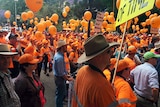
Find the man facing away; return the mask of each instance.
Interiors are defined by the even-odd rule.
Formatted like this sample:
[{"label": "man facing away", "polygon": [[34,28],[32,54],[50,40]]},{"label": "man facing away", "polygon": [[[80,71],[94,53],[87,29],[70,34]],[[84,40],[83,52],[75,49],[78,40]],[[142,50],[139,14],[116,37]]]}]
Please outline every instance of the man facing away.
[{"label": "man facing away", "polygon": [[84,49],[86,51],[79,57],[78,62],[78,63],[82,63],[84,62],[88,65],[85,65],[79,69],[75,82],[73,92],[72,103],[72,107],[116,107],[117,103],[115,99],[115,95],[111,85],[103,73],[104,69],[110,64],[110,59],[113,53],[111,48],[120,44],[116,43],[108,43],[103,35],[99,34],[98,35],[92,36],[87,39],[84,45]]},{"label": "man facing away", "polygon": [[145,62],[145,63],[138,66],[132,70],[130,76],[131,74],[131,81],[135,84],[134,86],[134,90],[137,96],[137,102],[136,107],[154,107],[154,103],[157,102],[158,98],[159,87],[158,78],[158,74],[155,68],[155,67],[157,64],[157,58],[160,57],[160,56],[155,54],[151,52],[147,52],[143,55]]}]

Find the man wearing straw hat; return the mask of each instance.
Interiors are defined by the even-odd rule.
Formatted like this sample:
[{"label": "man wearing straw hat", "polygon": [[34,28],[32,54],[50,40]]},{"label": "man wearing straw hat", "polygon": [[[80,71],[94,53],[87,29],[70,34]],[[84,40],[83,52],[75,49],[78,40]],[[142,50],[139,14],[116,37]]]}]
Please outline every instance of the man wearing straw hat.
[{"label": "man wearing straw hat", "polygon": [[66,69],[66,65],[64,59],[64,54],[67,50],[67,45],[65,41],[63,40],[59,40],[57,46],[57,51],[54,56],[53,61],[53,71],[56,87],[56,107],[63,107],[63,102],[65,98],[66,94],[66,80],[71,81],[73,80],[73,78],[68,76],[67,70]]},{"label": "man wearing straw hat", "polygon": [[9,47],[8,49],[8,45],[4,44],[0,44],[0,106],[3,107],[20,107],[20,101],[18,96],[15,92],[13,83],[10,76],[10,70],[9,72],[8,68],[10,64],[10,61],[13,55],[19,54],[16,52],[10,52]]},{"label": "man wearing straw hat", "polygon": [[84,48],[85,52],[79,57],[78,62],[78,63],[82,63],[84,62],[88,64],[86,65],[85,65],[79,69],[74,86],[73,93],[72,103],[72,107],[116,107],[117,103],[117,102],[115,99],[115,95],[111,85],[105,76],[102,71],[104,71],[105,68],[110,65],[110,59],[113,53],[112,48],[120,44],[116,43],[108,43],[103,35],[99,34],[98,35],[92,36],[87,39],[84,45]]}]

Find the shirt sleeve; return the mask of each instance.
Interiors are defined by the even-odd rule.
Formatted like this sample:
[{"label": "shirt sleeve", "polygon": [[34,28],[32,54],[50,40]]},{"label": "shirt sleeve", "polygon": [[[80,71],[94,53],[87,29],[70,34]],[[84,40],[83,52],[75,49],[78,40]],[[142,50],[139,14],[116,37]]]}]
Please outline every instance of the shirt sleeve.
[{"label": "shirt sleeve", "polygon": [[63,76],[67,74],[65,66],[64,58],[62,57],[57,59],[56,59],[54,63],[55,71],[58,77],[59,76]]}]

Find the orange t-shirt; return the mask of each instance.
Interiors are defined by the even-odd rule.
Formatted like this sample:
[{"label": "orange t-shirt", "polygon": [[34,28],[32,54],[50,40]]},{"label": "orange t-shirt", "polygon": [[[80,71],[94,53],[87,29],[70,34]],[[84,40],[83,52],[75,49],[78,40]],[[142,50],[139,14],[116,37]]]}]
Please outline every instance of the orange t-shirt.
[{"label": "orange t-shirt", "polygon": [[136,104],[137,98],[130,86],[128,82],[127,82],[122,78],[118,76],[116,76],[114,83],[114,85],[116,92],[115,91],[116,95],[116,99],[120,102],[121,102],[121,104],[117,106],[120,107],[136,107]]},{"label": "orange t-shirt", "polygon": [[69,60],[66,53],[64,55],[64,60],[66,65],[66,69],[69,73],[70,67],[70,65]]},{"label": "orange t-shirt", "polygon": [[[111,104],[115,104],[115,107],[116,107],[116,103],[117,104],[115,99],[115,95],[111,85],[108,80],[104,77],[98,72],[93,70],[87,65],[82,67],[81,67],[78,72],[74,86],[75,86],[74,89],[79,101],[83,107],[109,107]],[[78,105],[76,101],[75,97],[73,94],[72,101],[72,107],[78,107]]]},{"label": "orange t-shirt", "polygon": [[106,77],[109,82],[111,77],[111,72],[107,69],[106,68],[103,72]]}]

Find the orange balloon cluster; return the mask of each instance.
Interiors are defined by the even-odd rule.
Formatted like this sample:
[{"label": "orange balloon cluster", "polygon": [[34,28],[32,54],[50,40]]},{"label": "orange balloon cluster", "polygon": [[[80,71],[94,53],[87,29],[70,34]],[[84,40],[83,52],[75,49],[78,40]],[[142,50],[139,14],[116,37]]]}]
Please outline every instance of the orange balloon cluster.
[{"label": "orange balloon cluster", "polygon": [[5,18],[9,19],[11,15],[11,12],[8,10],[6,10],[4,14]]},{"label": "orange balloon cluster", "polygon": [[36,12],[37,12],[42,8],[43,4],[43,0],[25,0],[25,2],[27,6],[31,11]]},{"label": "orange balloon cluster", "polygon": [[63,11],[62,14],[62,15],[64,18],[67,17],[69,10],[70,12],[70,7],[68,6],[66,6]]}]

